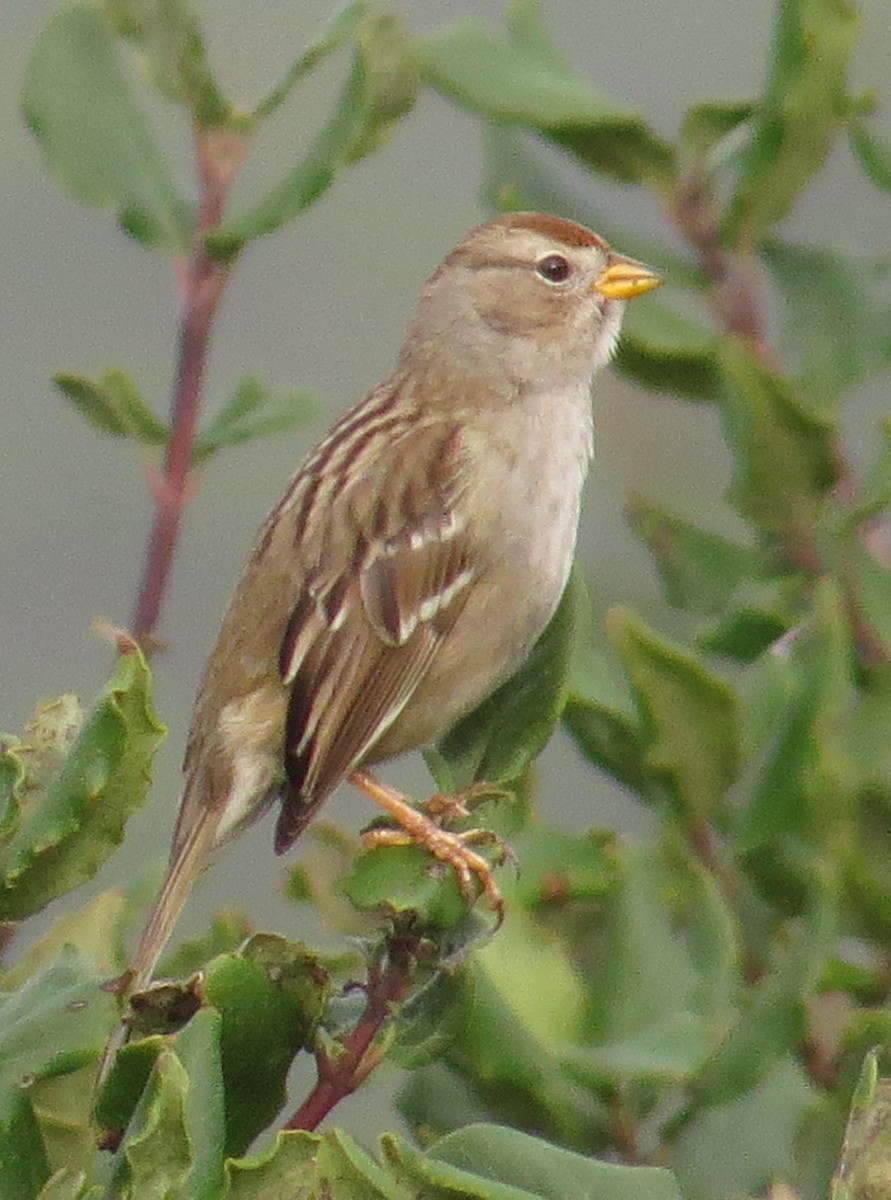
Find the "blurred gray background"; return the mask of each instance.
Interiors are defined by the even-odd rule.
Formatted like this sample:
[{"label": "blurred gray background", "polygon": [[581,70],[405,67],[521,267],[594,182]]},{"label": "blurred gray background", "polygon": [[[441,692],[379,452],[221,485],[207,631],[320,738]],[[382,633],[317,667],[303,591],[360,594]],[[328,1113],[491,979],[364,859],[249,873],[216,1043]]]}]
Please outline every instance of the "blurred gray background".
[{"label": "blurred gray background", "polygon": [[[57,5],[51,0],[7,4],[0,53],[0,187],[3,396],[0,490],[3,583],[0,607],[0,729],[19,730],[38,698],[73,689],[88,701],[108,675],[111,653],[89,630],[94,615],[127,625],[151,511],[136,448],[96,434],[52,389],[49,378],[58,369],[95,375],[112,364],[129,370],[159,413],[166,412],[176,310],[171,264],[120,235],[110,213],[77,205],[49,176],[17,109],[22,71],[33,40]],[[385,150],[344,174],[319,204],[283,232],[253,244],[236,269],[215,334],[208,380],[208,412],[223,402],[242,375],[255,374],[277,389],[307,388],[323,398],[326,413],[299,434],[229,451],[212,463],[191,506],[161,630],[170,649],[155,661],[157,707],[171,734],[160,755],[152,803],[132,824],[133,835],[94,886],[131,879],[164,855],[178,795],[178,769],[197,675],[250,539],[300,459],[333,417],[390,370],[419,284],[466,229],[481,219],[481,126],[434,95],[426,94]],[[660,133],[673,138],[684,110],[695,101],[752,97],[762,85],[774,19],[771,0],[728,4],[705,0],[545,3],[548,23],[561,47],[598,93],[643,112]],[[714,528],[726,528],[727,461],[714,411],[636,392],[613,375],[597,386],[597,457],[586,501],[581,556],[600,611],[615,603],[630,604],[665,631],[678,627],[663,607],[648,557],[623,524],[623,497],[636,490]],[[331,12],[328,0],[205,1],[200,4],[218,74],[230,96],[249,105],[265,92]],[[865,257],[889,254],[891,203],[865,182],[842,147],[806,195],[785,233]],[[216,904],[242,904],[263,924],[300,935],[300,916],[278,898],[280,874],[268,820],[229,850],[199,888],[181,928],[194,934]],[[234,194],[232,210],[280,177],[326,116],[347,64],[342,54],[309,80],[265,131]],[[584,769],[560,735],[541,761],[541,799],[548,819],[567,828],[616,823],[633,833],[636,819],[618,793]],[[881,129],[891,138],[891,0],[867,0],[852,85],[879,89]],[[553,155],[548,161],[618,226],[671,239],[663,215],[647,197],[593,180]],[[860,457],[875,443],[875,419],[888,408],[888,376],[851,397],[847,417],[850,443]],[[424,1],[397,6],[418,35],[474,13],[499,28],[499,5]],[[187,132],[177,114],[158,103],[152,113],[185,190],[191,187]],[[392,1123],[385,1111],[346,1109],[336,1120],[366,1134]],[[346,794],[329,811],[355,829],[370,815],[366,803]],[[410,763],[386,772],[393,781],[424,788],[424,767]],[[376,1080],[370,1104],[393,1084]]]}]

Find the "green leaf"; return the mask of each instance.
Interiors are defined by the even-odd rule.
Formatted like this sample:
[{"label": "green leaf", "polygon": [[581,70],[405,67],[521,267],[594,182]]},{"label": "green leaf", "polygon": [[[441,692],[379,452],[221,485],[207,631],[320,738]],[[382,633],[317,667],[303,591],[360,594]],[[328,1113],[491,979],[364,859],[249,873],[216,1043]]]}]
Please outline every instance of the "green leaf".
[{"label": "green leaf", "polygon": [[788,1056],[776,1063],[755,1088],[735,1100],[703,1110],[678,1139],[673,1165],[684,1196],[690,1200],[724,1200],[729,1196],[757,1195],[767,1191],[773,1180],[795,1178],[797,1183],[801,1159],[798,1153],[801,1125],[808,1109],[814,1102],[814,1089],[798,1064]]},{"label": "green leaf", "polygon": [[784,1061],[796,1053],[806,1032],[805,1000],[815,991],[835,947],[838,934],[838,898],[832,881],[819,868],[811,874],[811,909],[795,934],[789,933],[784,959],[751,995],[749,1005],[701,1071],[695,1083],[690,1113],[726,1103],[753,1089]]},{"label": "green leaf", "polygon": [[766,231],[787,215],[801,192],[823,165],[838,132],[850,113],[850,103],[846,83],[849,62],[859,36],[861,20],[857,6],[849,0],[781,0],[778,9],[770,76],[754,118],[751,136],[740,157],[736,190],[729,206],[726,233],[733,247],[754,248]]},{"label": "green leaf", "polygon": [[619,370],[650,390],[675,394],[694,401],[715,401],[720,393],[718,342],[714,334],[654,299],[648,299],[646,303],[631,306],[625,319],[616,357],[616,364]]},{"label": "green leaf", "polygon": [[200,24],[188,0],[103,0],[102,9],[109,22],[118,34],[131,40],[139,50],[141,71],[166,99],[183,104],[197,129],[202,131],[233,124],[234,114],[214,81]]},{"label": "green leaf", "polygon": [[723,611],[735,590],[745,581],[762,573],[765,567],[762,555],[757,548],[744,546],[691,524],[640,497],[632,497],[626,507],[628,521],[654,554],[667,601],[672,606],[700,613],[714,614]]},{"label": "green leaf", "polygon": [[646,787],[646,770],[644,764],[644,748],[629,689],[620,669],[594,644],[593,621],[589,612],[585,621],[580,622],[570,672],[569,693],[563,715],[563,723],[583,755],[590,761],[633,790],[640,791]]},{"label": "green leaf", "polygon": [[555,70],[564,70],[566,65],[565,59],[551,37],[546,27],[541,3],[537,0],[511,0],[506,13],[507,28],[515,44]]},{"label": "green leaf", "polygon": [[[862,736],[855,741],[851,734],[842,743],[843,750],[850,747],[871,756],[865,759],[853,758],[858,777],[864,780],[856,812],[856,828],[838,850],[838,860],[843,864],[846,893],[854,925],[858,932],[883,944],[887,940],[891,926],[891,870],[889,864],[891,817],[891,799],[887,790],[888,725],[887,707],[876,713],[879,702],[889,703],[887,685],[876,697],[868,712],[857,723],[861,730],[871,716],[869,735],[871,744],[864,745]],[[878,784],[870,780],[882,766],[884,771]]]},{"label": "green leaf", "polygon": [[755,103],[750,101],[725,102],[706,102],[693,105],[685,114],[680,133],[680,144],[696,163],[709,157],[716,145],[733,133],[743,123],[751,119],[757,110]]},{"label": "green leaf", "polygon": [[98,1189],[93,1190],[91,1194],[87,1194],[85,1187],[87,1180],[85,1171],[63,1166],[53,1173],[39,1193],[38,1200],[99,1200],[99,1194]]},{"label": "green leaf", "polygon": [[410,1200],[410,1196],[356,1143],[340,1130],[332,1129],[320,1135],[299,1131],[278,1133],[269,1145],[255,1155],[226,1163],[228,1186],[225,1196],[227,1200],[288,1200],[294,1197],[323,1197],[327,1200]]},{"label": "green leaf", "polygon": [[12,1119],[25,1085],[71,1072],[96,1060],[116,1018],[114,999],[98,987],[103,978],[69,947],[52,967],[0,999],[0,1127]]},{"label": "green leaf", "polygon": [[[469,1073],[460,1073],[443,1058],[409,1073],[397,1096],[398,1109],[406,1125],[413,1130],[422,1130],[431,1137],[440,1136],[473,1121],[486,1121],[496,1115],[484,1096],[480,1095],[475,1078]],[[511,1120],[516,1120],[516,1113],[512,1111]]]},{"label": "green leaf", "polygon": [[647,769],[668,783],[684,819],[695,824],[720,812],[726,792],[738,774],[740,757],[737,698],[732,688],[686,652],[659,640],[630,612],[616,607],[607,616],[607,631],[621,656],[634,689],[642,716]]},{"label": "green leaf", "polygon": [[167,1039],[158,1033],[145,1037],[131,1027],[130,1038],[117,1050],[95,1103],[95,1120],[98,1128],[119,1134],[130,1124],[144,1093],[156,1061],[168,1044]]},{"label": "green leaf", "polygon": [[857,263],[831,250],[771,240],[763,248],[763,256],[786,301],[783,341],[799,373],[801,390],[814,410],[826,411],[836,404],[843,392],[891,365],[891,266],[887,263]]},{"label": "green leaf", "polygon": [[854,589],[860,615],[865,621],[872,635],[878,639],[886,655],[891,656],[891,571],[881,563],[858,540],[852,548]]},{"label": "green leaf", "polygon": [[53,381],[58,390],[71,401],[82,415],[99,430],[117,436],[132,438],[146,445],[166,445],[170,435],[168,427],[158,419],[145,403],[129,376],[121,370],[109,369],[96,382],[79,375],[61,373],[54,376]]},{"label": "green leaf", "polygon": [[10,1097],[4,1097],[0,1117],[0,1195],[15,1200],[32,1200],[38,1196],[49,1176],[49,1166],[39,1127],[27,1095],[22,1089]]},{"label": "green leaf", "polygon": [[[135,1196],[186,1197],[196,1200],[215,1200],[220,1194],[223,1177],[223,1093],[219,1054],[220,1016],[209,1008],[198,1013],[177,1038],[176,1050],[163,1049],[157,1058],[149,1083],[140,1099],[115,1160],[110,1195],[129,1194]],[[128,1183],[132,1193],[124,1193]]]},{"label": "green leaf", "polygon": [[594,831],[579,835],[568,834],[545,825],[533,825],[521,830],[513,843],[521,867],[508,895],[527,909],[546,908],[550,905],[558,906],[580,900],[601,902],[614,884],[616,873],[616,856],[614,834],[608,832]]},{"label": "green leaf", "polygon": [[591,606],[587,591],[578,571],[574,569],[556,612],[521,669],[474,711],[457,724],[437,746],[451,773],[450,781],[440,780],[440,785],[447,793],[459,790],[475,780],[497,783],[515,781],[543,749],[560,719],[567,695],[568,677],[580,613]]},{"label": "green leaf", "polygon": [[734,456],[734,477],[729,495],[741,514],[755,522],[764,532],[783,536],[795,550],[804,553],[840,470],[836,446],[836,426],[806,407],[798,390],[785,378],[771,373],[739,341],[727,341],[720,352],[726,383],[722,409],[727,437]]},{"label": "green leaf", "polygon": [[[851,769],[842,751],[839,736],[854,696],[850,638],[845,608],[835,588],[826,580],[814,592],[812,621],[780,652],[788,656],[788,668],[772,686],[773,697],[762,713],[762,744],[751,758],[733,793],[738,822],[734,838],[735,849],[749,876],[781,911],[797,913],[809,891],[813,877],[815,852],[824,846],[838,852],[837,835],[852,816],[849,781]],[[749,698],[759,704],[758,692],[752,691]],[[770,723],[765,725],[763,718],[772,716]]]},{"label": "green leaf", "polygon": [[850,120],[848,128],[850,145],[865,174],[875,186],[884,191],[891,191],[891,147],[877,134],[869,129],[861,117],[855,116]]},{"label": "green leaf", "polygon": [[[223,1180],[224,1126],[228,1130],[230,1122],[230,1098],[225,1079],[225,1015],[222,1024],[216,1013],[205,1009],[198,1013],[176,1037],[176,1057],[184,1069],[188,1080],[183,1096],[183,1126],[188,1141],[191,1163],[188,1194],[198,1200],[216,1200],[220,1193]],[[130,1149],[126,1151],[133,1165],[132,1142],[129,1138]],[[147,1162],[151,1157],[150,1151],[142,1162]]]},{"label": "green leaf", "polygon": [[69,1074],[41,1080],[32,1085],[27,1096],[37,1120],[50,1168],[55,1173],[45,1187],[51,1196],[66,1195],[65,1186],[73,1189],[78,1176],[84,1184],[86,1171],[95,1162],[96,1130],[92,1117],[92,1097],[95,1078],[95,1063]]},{"label": "green leaf", "polygon": [[[484,976],[487,990],[499,996],[499,1006],[504,1006],[518,1030],[548,1052],[579,1038],[583,1017],[584,989],[563,945],[551,936],[524,913],[513,910],[508,913],[498,934],[479,949],[473,960],[478,985]],[[475,1029],[470,1036],[477,1051],[491,1061],[500,1061],[506,1065],[508,1057],[505,1046],[488,1046],[482,1031]],[[523,983],[531,979],[540,980],[539,988],[531,988]],[[475,997],[474,1008],[480,1008],[480,999]]]},{"label": "green leaf", "polygon": [[461,894],[455,872],[432,859],[428,851],[419,845],[377,846],[356,856],[349,875],[342,884],[342,892],[356,908],[365,913],[399,915],[411,914],[429,930],[452,930],[466,920],[468,903]]},{"label": "green leaf", "polygon": [[583,1086],[593,1090],[628,1086],[635,1083],[644,1085],[663,1084],[675,1085],[690,1081],[709,1051],[709,1032],[707,1024],[701,1017],[690,1011],[677,1010],[667,1014],[653,1025],[615,1041],[594,1047],[574,1048],[566,1054],[566,1070]]},{"label": "green leaf", "polygon": [[884,793],[891,774],[891,664],[882,664],[871,669],[867,685],[858,690],[855,703],[849,705],[838,731],[839,751],[853,768],[861,787],[877,799]]},{"label": "green leaf", "polygon": [[866,1055],[851,1103],[850,1113],[841,1154],[830,1192],[831,1200],[855,1200],[871,1189],[876,1181],[887,1179],[891,1165],[891,1079],[879,1076],[878,1051],[874,1049]]},{"label": "green leaf", "polygon": [[318,413],[319,403],[310,393],[299,391],[277,395],[271,394],[260,381],[251,376],[241,381],[232,395],[197,438],[192,456],[196,463],[202,463],[223,447],[241,444],[259,437],[278,435],[312,419]]},{"label": "green leaf", "polygon": [[706,653],[719,655],[745,662],[753,661],[778,640],[794,625],[800,614],[801,586],[799,577],[776,577],[748,580],[740,584],[729,599],[727,609],[712,623],[699,630],[696,637],[697,647]]},{"label": "green leaf", "polygon": [[462,1034],[462,1002],[465,991],[465,982],[457,972],[439,971],[428,982],[414,991],[396,1013],[392,1028],[393,1037],[387,1048],[388,1060],[405,1069],[413,1070],[439,1059],[452,1042]]},{"label": "green leaf", "polygon": [[644,763],[644,752],[637,723],[627,714],[597,700],[590,699],[582,700],[572,695],[567,703],[563,716],[563,723],[579,750],[588,760],[631,789],[638,790],[645,786],[646,774]]},{"label": "green leaf", "polygon": [[870,518],[881,514],[891,503],[891,418],[884,418],[879,423],[879,431],[881,442],[872,465],[862,485],[857,501],[856,519]]},{"label": "green leaf", "polygon": [[778,725],[799,690],[796,668],[790,660],[791,646],[784,645],[761,655],[739,679],[738,690],[741,701],[740,724],[742,742],[746,764],[756,763],[772,744]]},{"label": "green leaf", "polygon": [[381,1142],[386,1159],[398,1178],[409,1186],[411,1193],[439,1200],[460,1196],[490,1200],[563,1200],[569,1197],[584,1197],[588,1200],[681,1200],[672,1173],[658,1168],[617,1166],[555,1146],[520,1131],[496,1125],[475,1124],[447,1135],[424,1154],[396,1135],[387,1134]]},{"label": "green leaf", "polygon": [[426,81],[446,95],[488,119],[522,125],[535,130],[597,171],[624,182],[646,182],[660,188],[671,183],[675,173],[672,147],[654,134],[639,115],[622,109],[600,98],[559,59],[551,46],[544,46],[540,35],[528,36],[515,41],[494,38],[478,21],[468,19],[422,42],[422,69]]},{"label": "green leaf", "polygon": [[47,932],[17,957],[14,967],[0,974],[0,989],[13,990],[54,963],[65,947],[73,947],[109,979],[122,970],[121,947],[125,908],[125,899],[119,890],[109,890],[101,893],[78,910],[59,913]]},{"label": "green leaf", "polygon": [[726,882],[701,863],[685,838],[678,837],[674,848],[667,847],[665,856],[672,873],[670,878],[677,924],[684,929],[686,946],[696,974],[691,1000],[691,1009],[706,1018],[710,1039],[714,1039],[717,1031],[727,1028],[736,1012],[739,993],[740,967],[744,954],[739,916],[733,905],[733,898],[725,895]]},{"label": "green leaf", "polygon": [[184,201],[176,194],[167,166],[118,63],[113,35],[106,20],[93,4],[74,2],[58,9],[40,34],[25,69],[22,102],[25,118],[40,142],[50,169],[77,199],[96,205],[116,208],[121,225],[140,241],[182,252],[188,245],[191,216]]},{"label": "green leaf", "polygon": [[[579,1111],[577,1089],[563,1067],[563,1051],[580,1036],[586,992],[564,946],[531,917],[515,907],[509,907],[498,934],[471,957],[461,977],[465,996],[454,1016],[464,1033],[449,1045],[446,1060],[451,1066],[450,1084],[431,1093],[430,1079],[442,1077],[440,1064],[415,1071],[399,1102],[414,1123],[419,1119],[439,1129],[446,1123],[442,1105],[448,1106],[457,1081],[466,1081],[474,1098],[474,1113],[485,1112],[506,1123],[535,1127],[565,1144],[583,1144],[590,1133],[590,1113]],[[529,987],[530,978],[538,981],[537,987]]]},{"label": "green leaf", "polygon": [[225,954],[209,962],[204,973],[204,991],[207,1001],[222,1015],[219,1050],[226,1105],[225,1154],[243,1154],[255,1137],[271,1122],[286,1100],[286,1078],[296,1053],[307,1043],[322,1014],[328,990],[327,974],[316,957],[298,944],[272,935],[258,935],[247,944],[243,955]]},{"label": "green leaf", "polygon": [[641,1079],[689,1077],[708,1052],[711,1011],[706,1021],[695,1009],[700,979],[681,936],[675,931],[664,893],[670,881],[663,864],[650,847],[627,847],[621,854],[622,884],[614,890],[605,936],[601,984],[591,998],[593,1029],[586,1041],[595,1041],[569,1057],[574,1075],[589,1082],[611,1078],[617,1081],[627,1076]]},{"label": "green leaf", "polygon": [[[165,732],[155,716],[151,702],[149,670],[141,654],[132,642],[123,654],[63,764],[38,801],[29,801],[29,807],[0,854],[0,917],[5,920],[22,918],[39,910],[51,900],[91,878],[122,839],[127,819],[144,801],[150,780],[149,773],[154,754]],[[15,749],[5,753],[15,757]]]},{"label": "green leaf", "polygon": [[333,116],[313,141],[304,159],[271,192],[245,213],[225,222],[206,238],[210,253],[221,259],[231,259],[248,240],[277,230],[318,199],[330,187],[340,170],[382,147],[392,134],[397,122],[413,107],[419,83],[415,49],[399,18],[388,13],[371,13],[360,22],[352,69]]},{"label": "green leaf", "polygon": [[311,43],[254,111],[253,117],[259,121],[271,115],[282,105],[299,82],[322,61],[353,38],[362,20],[369,13],[369,7],[365,0],[355,0],[335,13],[323,30]]}]

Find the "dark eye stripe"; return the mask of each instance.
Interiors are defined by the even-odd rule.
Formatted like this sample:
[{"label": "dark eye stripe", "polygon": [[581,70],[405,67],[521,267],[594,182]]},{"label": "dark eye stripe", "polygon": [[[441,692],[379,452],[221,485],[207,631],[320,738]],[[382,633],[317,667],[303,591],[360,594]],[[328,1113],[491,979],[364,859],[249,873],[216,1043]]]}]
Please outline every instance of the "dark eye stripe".
[{"label": "dark eye stripe", "polygon": [[562,255],[552,254],[539,261],[536,267],[537,273],[543,278],[552,283],[559,283],[564,281],[569,277],[571,270],[569,262]]}]

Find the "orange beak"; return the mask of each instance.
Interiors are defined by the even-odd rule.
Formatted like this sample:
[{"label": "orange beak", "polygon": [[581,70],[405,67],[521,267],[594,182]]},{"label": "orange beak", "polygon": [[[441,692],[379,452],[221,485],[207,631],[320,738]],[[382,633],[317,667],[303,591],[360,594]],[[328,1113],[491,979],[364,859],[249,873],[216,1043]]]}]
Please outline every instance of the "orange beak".
[{"label": "orange beak", "polygon": [[635,298],[660,286],[663,281],[661,276],[648,267],[634,260],[617,255],[613,255],[609,264],[601,273],[593,285],[594,289],[611,299],[628,300]]}]

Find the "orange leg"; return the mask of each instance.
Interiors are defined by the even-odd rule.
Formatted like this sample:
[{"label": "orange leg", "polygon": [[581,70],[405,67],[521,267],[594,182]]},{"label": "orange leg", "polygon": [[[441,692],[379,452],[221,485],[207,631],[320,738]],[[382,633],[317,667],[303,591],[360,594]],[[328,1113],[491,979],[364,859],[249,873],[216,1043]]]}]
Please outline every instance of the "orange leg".
[{"label": "orange leg", "polygon": [[[486,899],[496,913],[500,922],[503,916],[503,901],[489,863],[470,847],[472,842],[499,842],[498,838],[488,831],[478,830],[456,833],[443,830],[432,818],[416,808],[402,794],[382,783],[367,771],[354,771],[350,777],[350,782],[381,807],[401,825],[401,830],[383,829],[373,830],[364,836],[367,845],[393,845],[413,843],[423,846],[431,855],[455,870],[462,893],[471,900],[476,894],[473,882],[475,877]],[[450,815],[467,815],[459,799],[452,803],[437,805]]]}]

